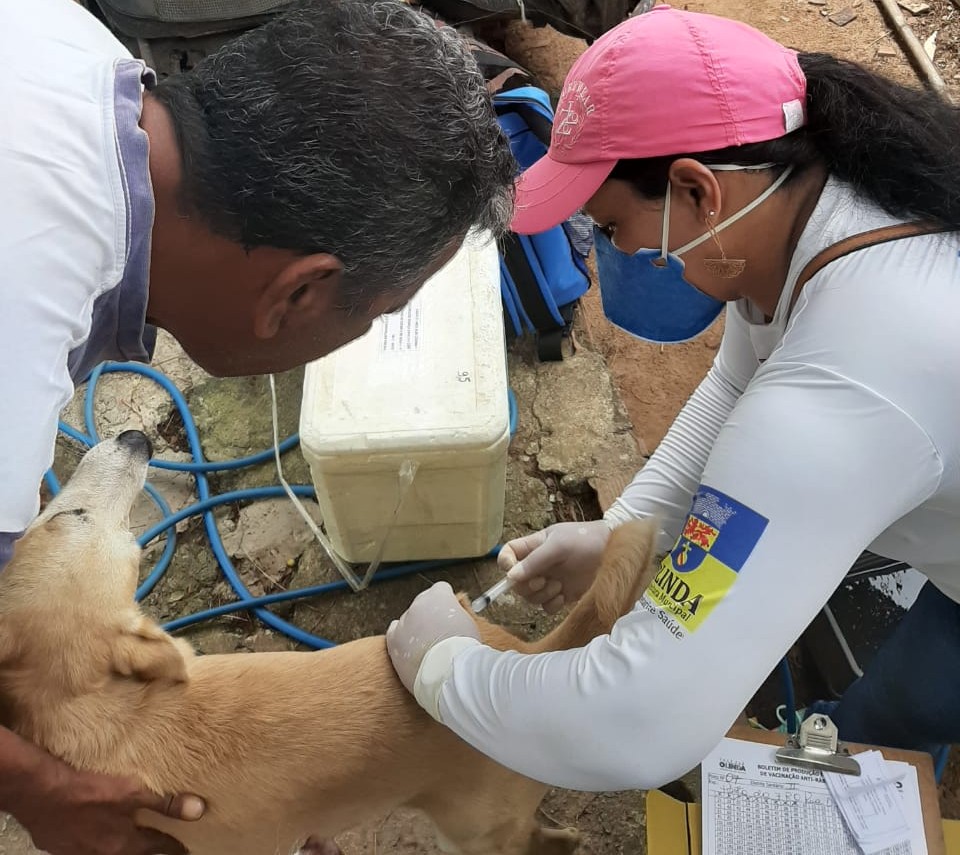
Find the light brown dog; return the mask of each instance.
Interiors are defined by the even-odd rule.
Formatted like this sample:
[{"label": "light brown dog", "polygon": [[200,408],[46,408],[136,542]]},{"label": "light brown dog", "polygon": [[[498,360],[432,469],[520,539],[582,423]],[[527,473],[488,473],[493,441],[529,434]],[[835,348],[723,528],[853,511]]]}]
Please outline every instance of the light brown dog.
[{"label": "light brown dog", "polygon": [[[142,434],[127,432],[90,450],[71,480],[19,541],[12,562],[0,576],[0,716],[3,724],[79,768],[135,777],[157,793],[193,792],[207,799],[208,813],[197,823],[183,823],[146,813],[142,821],[180,838],[194,855],[273,855],[295,851],[311,834],[326,838],[404,805],[422,809],[432,818],[445,848],[468,855],[560,855],[576,850],[578,837],[574,831],[541,829],[533,817],[547,787],[509,771],[471,748],[421,710],[395,677],[382,636],[366,638],[327,651],[195,656],[187,643],[169,636],[133,602],[140,552],[128,527],[129,510],[144,481],[150,448]],[[615,532],[593,587],[558,628],[538,642],[527,643],[480,619],[483,641],[497,648],[534,652],[576,647],[607,631],[631,607],[651,576],[652,527],[633,523]]]}]

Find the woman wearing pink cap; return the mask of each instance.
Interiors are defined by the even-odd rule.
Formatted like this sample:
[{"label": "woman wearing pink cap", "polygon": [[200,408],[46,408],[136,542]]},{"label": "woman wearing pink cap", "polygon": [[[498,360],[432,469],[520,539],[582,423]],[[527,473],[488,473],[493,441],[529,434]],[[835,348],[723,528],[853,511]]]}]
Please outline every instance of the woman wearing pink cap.
[{"label": "woman wearing pink cap", "polygon": [[498,762],[544,782],[581,790],[650,789],[687,772],[710,751],[865,549],[913,565],[929,578],[896,632],[830,713],[844,739],[930,750],[960,740],[960,238],[960,114],[934,94],[905,88],[825,54],[796,54],[741,23],[661,6],[619,25],[592,45],[570,71],[559,102],[550,151],[519,180],[514,230],[536,233],[583,209],[597,224],[597,263],[604,311],[611,322],[650,342],[678,342],[697,336],[727,307],[723,340],[713,367],[650,460],[601,521],[559,524],[506,545],[501,558],[523,596],[553,612],[588,588],[611,527],[635,517],[659,517],[668,551],[653,586],[611,633],[580,650],[536,656],[496,652],[478,643],[442,584],[422,594],[387,636],[400,677],[430,713]]}]

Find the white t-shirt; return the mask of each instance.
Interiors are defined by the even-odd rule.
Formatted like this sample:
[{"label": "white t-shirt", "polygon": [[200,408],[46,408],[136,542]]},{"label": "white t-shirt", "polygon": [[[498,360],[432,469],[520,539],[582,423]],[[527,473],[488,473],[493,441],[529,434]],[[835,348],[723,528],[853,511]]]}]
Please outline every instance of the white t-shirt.
[{"label": "white t-shirt", "polygon": [[52,461],[59,413],[74,392],[74,384],[102,359],[148,359],[155,332],[145,324],[150,241],[153,218],[146,135],[138,126],[143,86],[152,76],[92,15],[72,0],[32,0],[6,5],[0,30],[0,213],[0,539],[0,569],[9,557],[13,541],[37,513],[41,478]]},{"label": "white t-shirt", "polygon": [[578,650],[535,655],[503,653],[456,638],[439,643],[423,661],[418,698],[466,741],[515,771],[553,785],[591,791],[658,787],[693,768],[718,742],[757,689],[828,599],[863,549],[907,562],[960,602],[960,235],[917,237],[868,248],[834,262],[808,281],[787,323],[787,304],[798,273],[817,252],[845,237],[896,221],[833,179],[827,185],[797,247],[774,320],[765,326],[743,302],[729,306],[722,343],[714,365],[650,460],[608,513],[609,520],[659,515],[675,547],[664,561],[653,587],[611,633]]}]

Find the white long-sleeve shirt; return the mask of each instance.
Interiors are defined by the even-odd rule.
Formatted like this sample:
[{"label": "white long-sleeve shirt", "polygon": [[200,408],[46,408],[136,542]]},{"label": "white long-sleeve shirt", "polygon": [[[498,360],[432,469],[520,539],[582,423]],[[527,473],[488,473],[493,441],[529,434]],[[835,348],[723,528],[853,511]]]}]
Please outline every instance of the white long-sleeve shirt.
[{"label": "white long-sleeve shirt", "polygon": [[917,236],[863,250],[830,264],[807,283],[788,321],[787,305],[798,273],[817,252],[845,237],[896,221],[830,179],[799,241],[775,317],[768,325],[743,302],[728,306],[725,333],[715,363],[651,459],[607,514],[613,520],[658,515],[676,544],[663,562],[654,585],[612,632],[581,649],[536,655],[501,652],[452,638],[435,646],[424,658],[417,695],[466,741],[512,769],[549,784],[587,791],[653,788],[686,773],[715,746],[772,669],[813,619],[863,549],[910,563],[953,599],[960,599],[960,235]]},{"label": "white long-sleeve shirt", "polygon": [[12,553],[14,542],[38,512],[40,481],[53,460],[58,416],[79,383],[100,360],[148,360],[155,332],[145,321],[154,203],[149,174],[147,137],[139,125],[143,89],[154,77],[93,15],[71,0],[32,0],[4,5],[0,39],[0,291],[0,572]]}]

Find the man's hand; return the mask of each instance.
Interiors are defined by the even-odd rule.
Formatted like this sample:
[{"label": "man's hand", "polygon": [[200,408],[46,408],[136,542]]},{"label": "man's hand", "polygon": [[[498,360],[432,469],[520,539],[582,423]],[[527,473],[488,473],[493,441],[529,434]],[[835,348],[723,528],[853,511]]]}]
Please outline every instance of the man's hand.
[{"label": "man's hand", "polygon": [[[195,796],[163,797],[143,791],[135,781],[76,770],[3,730],[0,748],[12,749],[5,758],[0,751],[0,768],[8,758],[21,768],[17,776],[21,784],[16,793],[7,792],[1,808],[10,811],[31,836],[35,846],[53,855],[182,855],[187,851],[178,841],[158,831],[137,826],[135,819],[138,810],[148,810],[181,820],[195,820],[201,817],[205,809],[203,801]],[[20,743],[14,747],[12,739]]]},{"label": "man's hand", "polygon": [[480,639],[476,624],[457,599],[450,585],[445,582],[439,582],[417,596],[401,618],[391,623],[386,634],[387,651],[403,684],[412,693],[421,662],[428,650],[438,642],[446,638],[461,637]]}]

